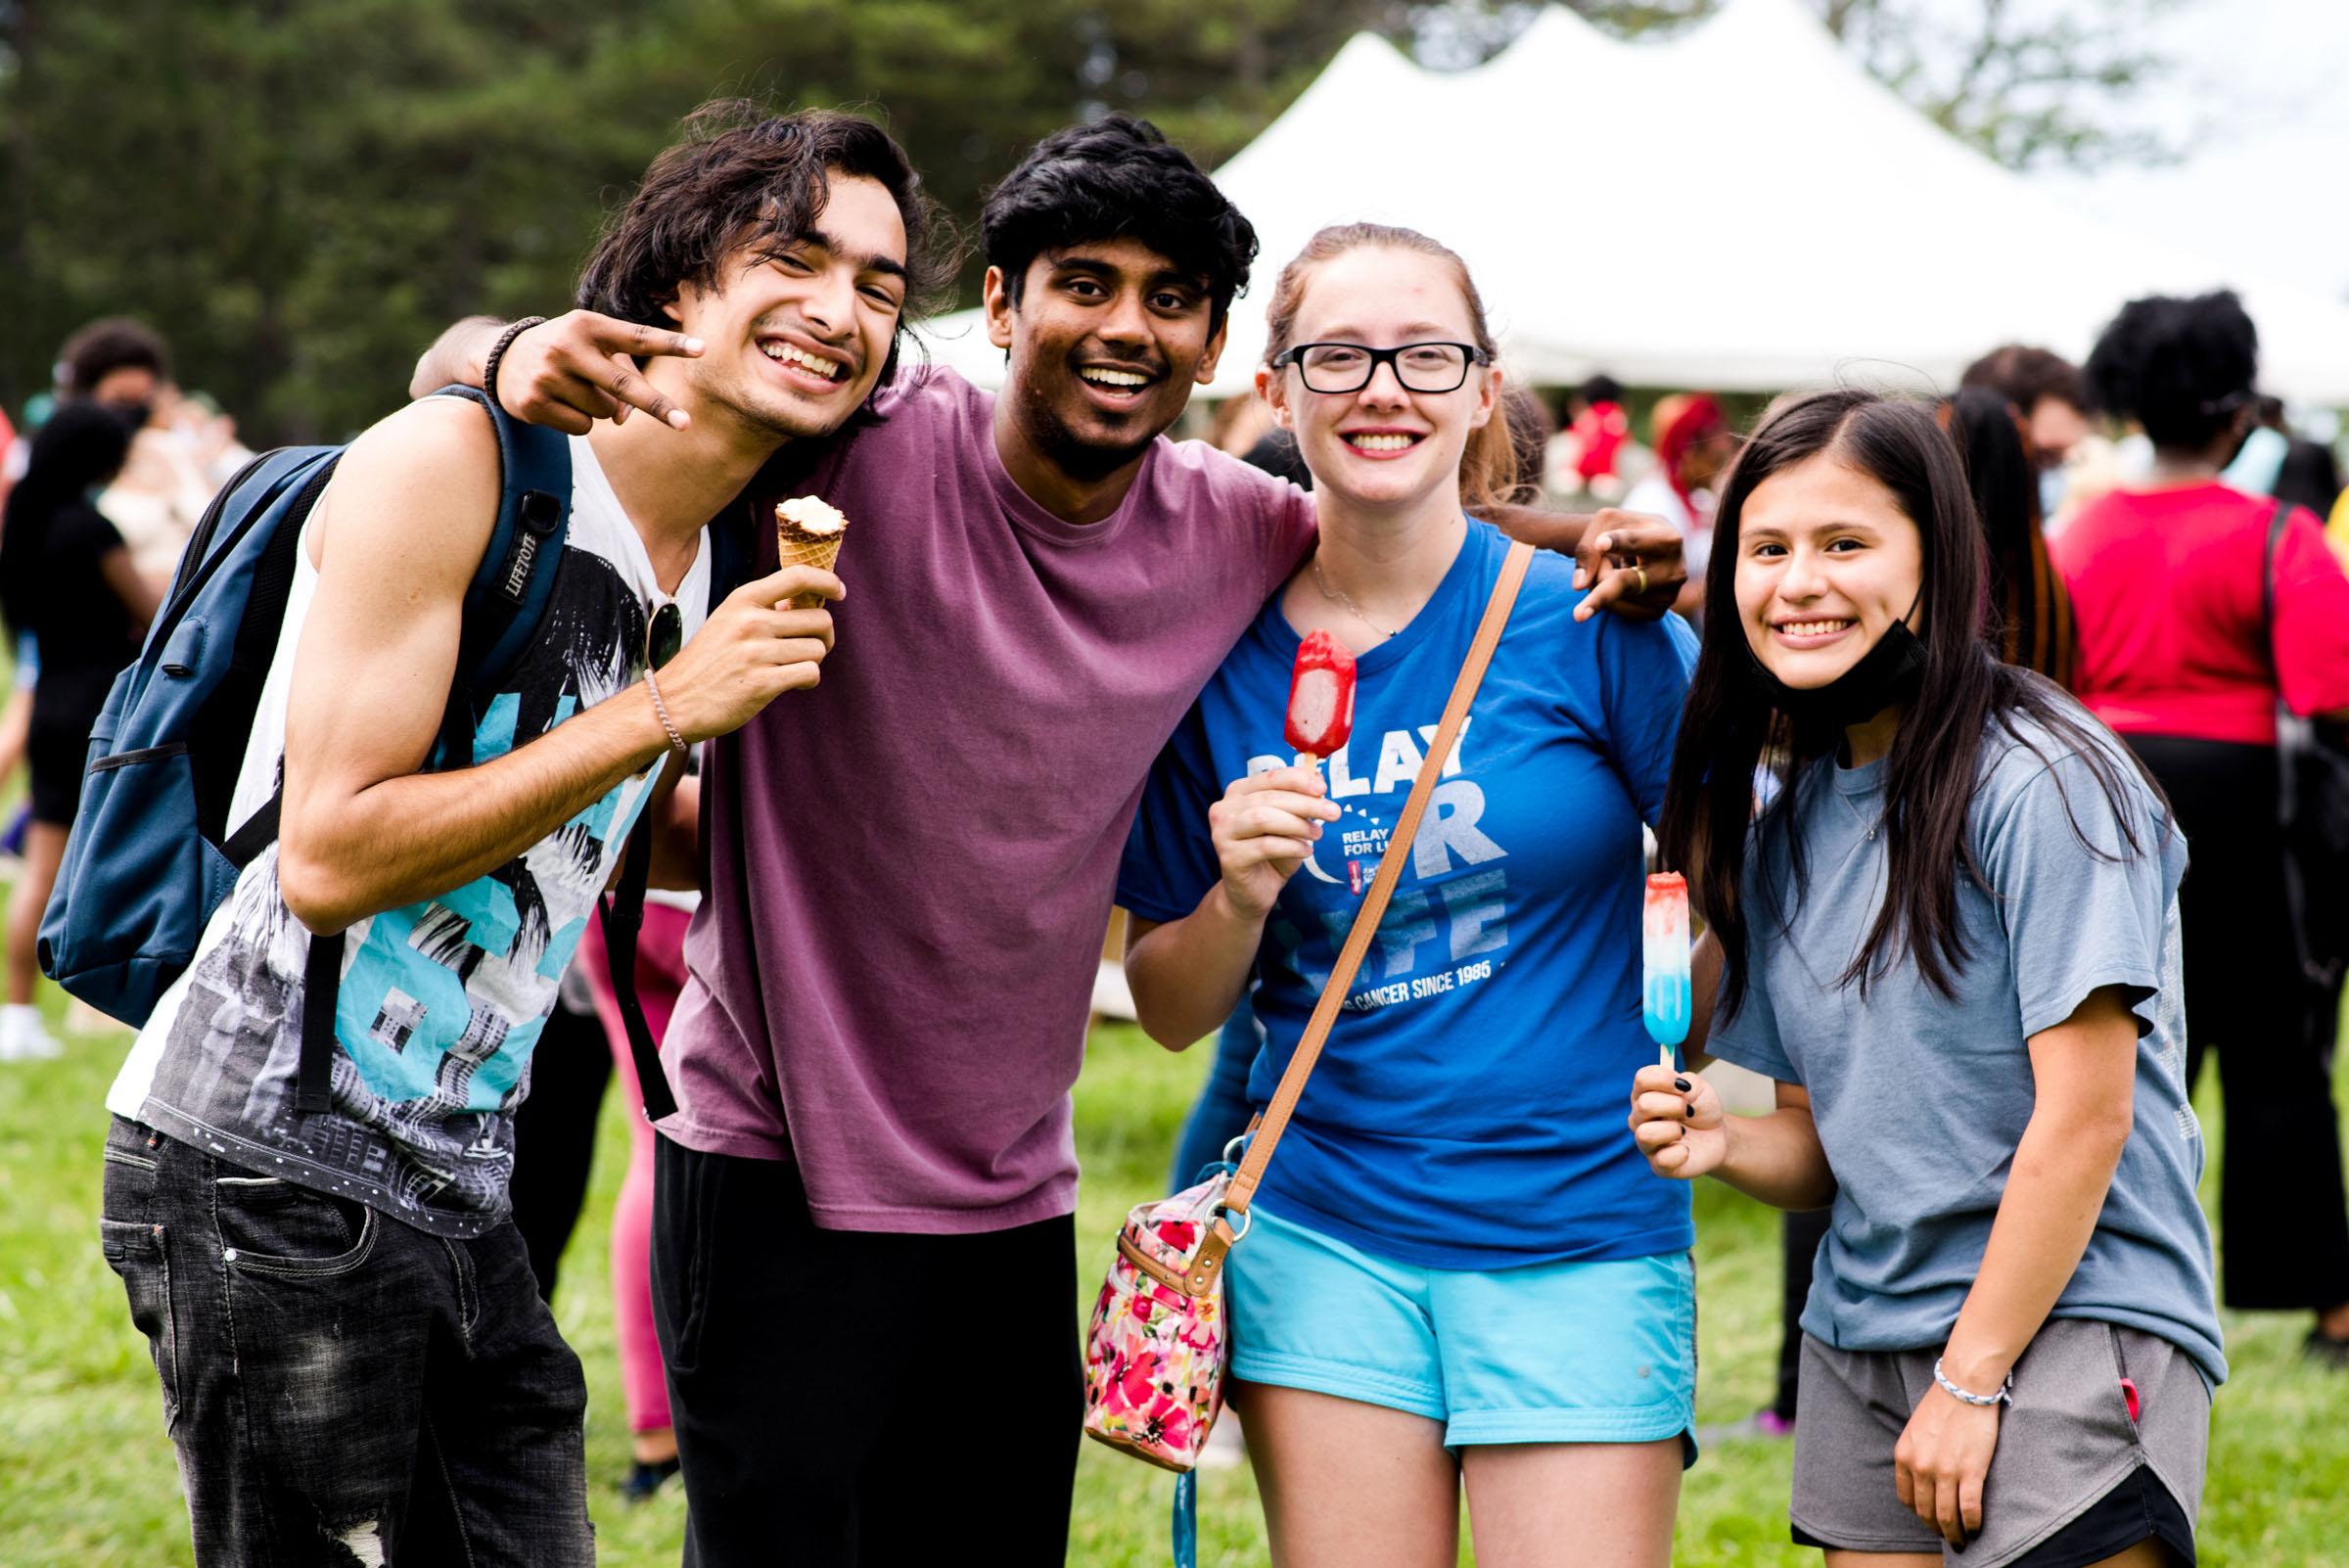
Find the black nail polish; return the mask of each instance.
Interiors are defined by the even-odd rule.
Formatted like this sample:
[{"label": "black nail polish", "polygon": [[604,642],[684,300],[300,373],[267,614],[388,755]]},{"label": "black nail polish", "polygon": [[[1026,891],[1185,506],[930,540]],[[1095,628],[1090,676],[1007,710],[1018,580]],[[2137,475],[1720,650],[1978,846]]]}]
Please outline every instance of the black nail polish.
[{"label": "black nail polish", "polygon": [[1683,1104],[1683,1118],[1692,1121],[1694,1113],[1692,1104]]},{"label": "black nail polish", "polygon": [[1675,1077],[1674,1085],[1677,1090],[1683,1092],[1691,1092],[1693,1085],[1685,1077]]}]

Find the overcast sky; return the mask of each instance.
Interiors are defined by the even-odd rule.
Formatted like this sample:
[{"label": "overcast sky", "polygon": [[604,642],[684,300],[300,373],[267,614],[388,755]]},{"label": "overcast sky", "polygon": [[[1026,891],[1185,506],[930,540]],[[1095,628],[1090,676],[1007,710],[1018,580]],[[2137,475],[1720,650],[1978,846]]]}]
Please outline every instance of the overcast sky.
[{"label": "overcast sky", "polygon": [[2178,10],[2163,23],[2161,41],[2178,64],[2173,87],[2149,93],[2136,113],[2174,135],[2190,137],[2198,149],[2181,165],[2151,169],[2113,169],[2092,176],[2052,173],[2041,177],[2107,217],[2140,228],[2158,227],[2216,257],[2349,299],[2349,4],[2341,0],[2179,0]]}]

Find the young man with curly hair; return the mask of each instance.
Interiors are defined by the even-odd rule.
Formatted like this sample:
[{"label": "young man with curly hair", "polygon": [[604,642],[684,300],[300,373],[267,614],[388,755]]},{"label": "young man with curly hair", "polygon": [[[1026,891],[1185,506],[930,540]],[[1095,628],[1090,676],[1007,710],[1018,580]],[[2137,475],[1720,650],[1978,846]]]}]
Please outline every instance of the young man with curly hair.
[{"label": "young man with curly hair", "polygon": [[[499,444],[485,410],[463,398],[423,398],[354,441],[304,526],[294,585],[229,818],[243,823],[283,788],[279,836],[252,861],[142,1034],[110,1095],[103,1235],[159,1370],[203,1565],[323,1561],[587,1565],[595,1553],[584,1501],[581,1371],[539,1296],[507,1204],[514,1110],[561,975],[639,813],[672,811],[673,753],[739,726],[784,693],[811,688],[834,636],[827,609],[791,609],[794,593],[840,597],[837,578],[806,568],[772,571],[711,607],[712,526],[740,526],[735,498],[786,442],[835,431],[890,378],[909,291],[936,275],[927,201],[900,150],[867,121],[822,112],[758,120],[715,106],[654,164],[590,259],[581,289],[649,347],[696,340],[699,356],[657,359],[641,373],[691,428],[609,424],[571,441],[571,520],[544,612],[507,675],[450,709],[466,595],[501,506]],[[305,972],[313,936],[343,939],[329,1110],[297,1104]]]}]

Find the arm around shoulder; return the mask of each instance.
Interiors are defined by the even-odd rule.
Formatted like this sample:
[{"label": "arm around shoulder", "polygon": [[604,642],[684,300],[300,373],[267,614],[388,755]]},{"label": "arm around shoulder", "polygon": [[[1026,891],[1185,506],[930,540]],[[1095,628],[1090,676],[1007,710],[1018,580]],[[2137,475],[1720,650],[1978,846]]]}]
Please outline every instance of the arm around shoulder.
[{"label": "arm around shoulder", "polygon": [[411,377],[409,396],[419,400],[449,385],[481,386],[487,352],[506,324],[500,319],[484,315],[463,317],[440,334],[420,357]]}]

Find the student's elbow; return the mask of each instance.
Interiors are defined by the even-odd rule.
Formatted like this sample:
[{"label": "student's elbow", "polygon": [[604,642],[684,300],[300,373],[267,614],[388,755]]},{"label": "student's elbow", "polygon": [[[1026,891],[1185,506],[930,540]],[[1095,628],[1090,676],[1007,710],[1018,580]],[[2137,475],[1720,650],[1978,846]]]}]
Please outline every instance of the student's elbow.
[{"label": "student's elbow", "polygon": [[1188,1021],[1178,1015],[1183,1010],[1171,1005],[1152,982],[1148,964],[1137,964],[1129,950],[1124,966],[1129,992],[1134,1005],[1136,1022],[1148,1038],[1171,1052],[1184,1051],[1195,1039],[1197,1035],[1186,1027]]},{"label": "student's elbow", "polygon": [[1188,1048],[1196,1038],[1181,1022],[1171,1016],[1168,1009],[1146,998],[1145,988],[1133,984],[1133,977],[1128,970],[1129,986],[1133,992],[1136,1022],[1147,1037],[1170,1052],[1180,1052]]},{"label": "student's elbow", "polygon": [[2134,1128],[2133,1101],[2125,1094],[2119,1100],[2069,1105],[2050,1119],[2050,1134],[2057,1147],[2065,1149],[2090,1169],[2107,1172],[2116,1168]]},{"label": "student's elbow", "polygon": [[289,911],[312,935],[325,936],[341,932],[367,913],[358,900],[358,889],[331,861],[290,837],[280,838],[278,869],[279,893]]},{"label": "student's elbow", "polygon": [[2084,1148],[2094,1153],[2100,1165],[2108,1169],[2116,1168],[2134,1130],[2133,1107],[2125,1101],[2122,1105],[2099,1108],[2088,1121],[2081,1132]]}]

